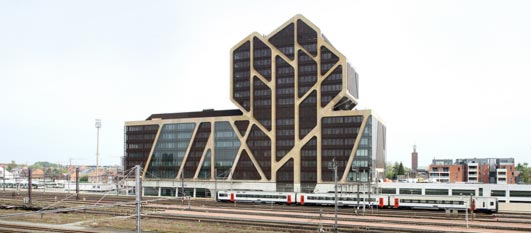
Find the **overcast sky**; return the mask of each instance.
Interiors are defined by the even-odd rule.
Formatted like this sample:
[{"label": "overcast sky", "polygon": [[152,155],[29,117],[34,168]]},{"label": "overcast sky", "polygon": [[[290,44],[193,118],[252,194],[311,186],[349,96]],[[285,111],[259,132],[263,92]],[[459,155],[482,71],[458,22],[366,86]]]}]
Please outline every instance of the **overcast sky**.
[{"label": "overcast sky", "polygon": [[95,164],[96,139],[95,118],[102,119],[100,151],[102,164],[119,164],[123,151],[124,121],[143,120],[153,113],[196,111],[209,108],[220,109],[234,109],[229,93],[230,48],[253,31],[268,34],[299,12],[316,24],[336,48],[344,54],[360,75],[360,109],[372,108],[387,124],[388,161],[402,161],[410,168],[410,156],[413,144],[417,144],[420,166],[427,166],[433,158],[488,157],[514,157],[517,162],[531,162],[531,1],[227,1],[94,1],[0,1],[0,125],[0,162],[31,163],[44,160],[66,164],[72,159],[73,164]]}]

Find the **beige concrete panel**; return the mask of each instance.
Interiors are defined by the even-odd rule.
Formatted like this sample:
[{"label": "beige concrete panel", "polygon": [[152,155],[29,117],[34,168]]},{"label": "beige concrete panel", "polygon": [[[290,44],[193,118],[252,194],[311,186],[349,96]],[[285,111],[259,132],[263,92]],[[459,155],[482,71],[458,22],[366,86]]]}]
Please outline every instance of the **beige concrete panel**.
[{"label": "beige concrete panel", "polygon": [[[243,150],[247,150],[246,151],[254,166],[256,170],[257,170],[261,177],[261,181],[267,181],[265,174],[259,165],[259,164],[254,155],[248,146],[246,142],[250,132],[250,129],[252,125],[249,125],[249,126],[244,137],[239,137],[241,136],[237,135],[240,140],[240,145],[241,145],[237,153],[237,158],[235,159],[235,163],[238,162],[240,157]],[[234,123],[235,122],[230,122],[230,123],[234,130],[237,130],[237,128]],[[232,167],[236,169],[236,166]],[[237,180],[240,181],[242,180]]]},{"label": "beige concrete panel", "polygon": [[[198,176],[200,172],[202,166],[207,152],[210,148],[207,146],[212,144],[213,140],[212,136],[212,132],[214,131],[212,126],[212,128],[211,133],[208,140],[206,144],[200,160],[197,167],[193,177],[194,180],[198,179]],[[213,173],[212,172],[212,162],[211,165],[211,178]],[[213,156],[211,151],[211,160]]]},{"label": "beige concrete panel", "polygon": [[153,155],[154,149],[155,151],[156,144],[158,141],[159,136],[162,130],[163,125],[159,124],[159,128],[156,135],[151,149],[147,160],[145,165],[143,169],[142,177],[145,177],[145,175],[147,171]]},{"label": "beige concrete panel", "polygon": [[[206,145],[205,146],[205,151],[211,150],[210,151],[211,169],[210,173],[211,172],[210,180],[214,180],[215,179],[214,176],[215,163],[214,146],[214,135],[215,131],[213,126],[212,129],[210,133],[210,138]],[[202,167],[202,162],[201,165]]]},{"label": "beige concrete panel", "polygon": [[342,175],[340,179],[340,182],[346,182],[346,180],[351,169],[352,163],[355,157],[356,152],[359,146],[359,144],[363,135],[363,133],[367,125],[367,123],[369,119],[369,115],[367,114],[363,114],[363,121],[359,131],[355,140],[355,143],[353,147],[346,166],[345,165],[345,170]]},{"label": "beige concrete panel", "polygon": [[180,176],[181,178],[181,173],[183,172],[184,166],[188,157],[189,154],[194,140],[199,129],[200,122],[195,125],[195,128],[191,138],[188,144],[188,146],[185,153],[179,169],[179,170],[175,179],[178,179]]}]

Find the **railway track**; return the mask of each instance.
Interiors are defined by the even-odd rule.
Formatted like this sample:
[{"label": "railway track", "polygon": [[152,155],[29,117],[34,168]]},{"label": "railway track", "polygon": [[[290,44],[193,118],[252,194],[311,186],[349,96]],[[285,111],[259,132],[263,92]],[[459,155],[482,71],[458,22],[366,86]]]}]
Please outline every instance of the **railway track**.
[{"label": "railway track", "polygon": [[[300,221],[307,220],[311,220],[334,221],[333,212],[322,213],[322,215],[313,213],[303,212],[295,212],[271,210],[260,210],[230,209],[200,208],[190,209],[182,208],[179,210],[201,213],[212,213],[223,214],[229,216],[261,216],[273,217],[281,219],[288,219]],[[357,222],[387,224],[402,224],[424,226],[437,226],[442,229],[449,225],[457,227],[466,227],[466,222],[462,219],[449,219],[445,218],[435,219],[431,218],[427,219],[404,217],[400,218],[376,216],[360,216],[340,213],[337,221],[348,222]],[[531,225],[526,227],[520,226],[511,226],[499,224],[485,224],[485,222],[493,222],[501,223],[503,222],[482,219],[481,221],[477,220],[471,221],[469,224],[475,228],[487,229],[524,231],[527,232],[531,231]],[[163,215],[166,216],[172,216],[174,212]],[[170,206],[168,209],[173,210]],[[146,216],[147,217],[151,216],[151,214]]]},{"label": "railway track", "polygon": [[80,230],[60,228],[58,227],[52,227],[36,226],[32,226],[17,224],[0,223],[0,232],[11,232],[16,233],[25,232],[29,232],[33,233],[38,232],[56,232],[75,233],[95,233],[95,231]]},{"label": "railway track", "polygon": [[[251,211],[264,210],[272,212],[258,215],[266,216],[302,219],[319,219],[319,212],[327,216],[331,216],[333,212],[333,207],[327,206],[304,206],[271,204],[231,203],[219,203],[209,199],[193,199],[189,201],[194,212],[199,207],[210,208],[209,212],[215,212],[211,208],[220,208],[216,211],[221,214],[242,213],[248,216],[256,215]],[[443,229],[447,226],[436,222],[440,220],[456,220],[454,226],[464,227],[464,211],[456,215],[448,215],[441,211],[425,210],[366,209],[365,213],[359,212],[354,214],[354,207],[343,207],[337,212],[340,216],[339,221],[350,221],[354,218],[368,216],[375,218],[362,220],[366,222],[383,223],[377,218],[396,218],[400,220],[387,221],[388,223],[416,225],[437,226]],[[278,230],[286,230],[300,232],[316,231],[319,227],[317,223],[307,224],[297,223],[287,224],[289,223],[268,222],[256,220],[248,220],[242,221],[237,219],[215,218],[200,216],[180,216],[158,213],[162,208],[150,205],[144,205],[143,218],[164,219],[183,221],[198,221],[222,224],[249,226]],[[474,228],[486,229],[509,230],[530,231],[531,228],[523,227],[499,226],[493,227],[489,222],[531,224],[531,214],[502,213],[490,214],[477,213],[472,224]],[[134,201],[134,196],[113,196],[109,195],[102,199],[102,194],[83,194],[81,200],[64,200],[60,205],[90,205],[96,202],[103,203]],[[392,226],[366,227],[355,227],[351,226],[340,226],[340,231],[345,232],[400,232]],[[161,200],[157,197],[146,197],[142,200],[160,200],[155,203],[164,205],[166,209],[182,210],[189,202],[170,198]],[[84,213],[122,216],[132,214],[134,205],[130,205],[114,210],[110,209],[100,210],[83,210]],[[39,203],[52,205],[65,197],[65,193],[44,193],[34,196],[34,203]],[[7,200],[20,199],[20,196],[14,197],[0,194],[0,198]],[[333,221],[331,217],[321,217],[322,221]],[[419,219],[432,221],[427,223],[415,221]],[[323,227],[331,228],[330,224]],[[411,228],[406,232],[412,232]],[[424,229],[418,232],[426,232]]]}]

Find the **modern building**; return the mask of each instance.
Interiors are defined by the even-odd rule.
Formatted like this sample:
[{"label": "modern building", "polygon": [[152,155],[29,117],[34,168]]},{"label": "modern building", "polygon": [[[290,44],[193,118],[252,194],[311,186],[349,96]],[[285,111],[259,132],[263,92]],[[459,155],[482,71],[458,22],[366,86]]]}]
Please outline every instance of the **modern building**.
[{"label": "modern building", "polygon": [[124,166],[126,171],[136,165],[143,166],[143,183],[146,195],[177,195],[176,188],[182,188],[184,192],[195,196],[206,195],[216,189],[230,189],[276,191],[327,192],[333,189],[334,173],[330,168],[335,160],[338,171],[338,181],[344,184],[357,180],[368,182],[383,176],[386,156],[386,128],[372,111],[355,109],[358,102],[358,75],[345,58],[327,39],[314,24],[301,15],[296,15],[267,36],[254,32],[236,44],[231,51],[230,99],[238,109],[217,111],[212,109],[194,112],[154,114],[142,121],[130,121],[125,123],[125,149]]},{"label": "modern building", "polygon": [[514,158],[468,158],[464,159],[457,159],[455,163],[466,165],[467,170],[466,172],[467,182],[472,183],[488,183],[511,184],[516,183]]},{"label": "modern building", "polygon": [[434,159],[429,169],[430,179],[436,182],[448,182],[452,183],[457,182],[478,183],[511,184],[517,183],[516,182],[514,158],[467,158],[463,159],[456,159],[455,163],[451,160],[438,160]]},{"label": "modern building", "polygon": [[464,182],[464,169],[462,164],[454,164],[451,159],[434,159],[429,167],[429,176],[430,180],[434,182],[449,183]]},{"label": "modern building", "polygon": [[416,150],[416,145],[413,146],[413,151],[411,155],[411,160],[412,166],[411,164],[412,173],[415,174],[417,172],[418,168],[418,154]]}]

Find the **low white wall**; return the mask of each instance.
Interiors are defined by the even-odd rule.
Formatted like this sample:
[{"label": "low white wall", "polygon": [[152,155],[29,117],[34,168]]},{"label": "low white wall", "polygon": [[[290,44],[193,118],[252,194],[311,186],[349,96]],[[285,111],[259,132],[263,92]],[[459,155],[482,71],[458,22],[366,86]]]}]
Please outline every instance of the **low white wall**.
[{"label": "low white wall", "polygon": [[531,203],[499,203],[499,212],[522,212],[531,213]]}]

